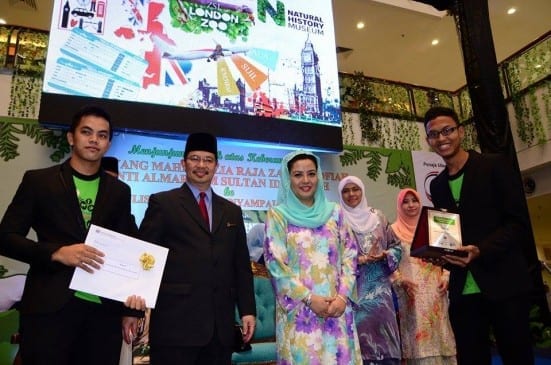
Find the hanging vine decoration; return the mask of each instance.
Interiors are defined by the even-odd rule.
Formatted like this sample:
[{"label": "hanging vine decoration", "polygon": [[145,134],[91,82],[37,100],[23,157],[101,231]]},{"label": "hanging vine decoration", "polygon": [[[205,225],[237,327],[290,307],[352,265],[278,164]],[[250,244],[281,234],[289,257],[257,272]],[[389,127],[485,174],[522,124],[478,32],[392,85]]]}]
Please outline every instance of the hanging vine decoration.
[{"label": "hanging vine decoration", "polygon": [[546,80],[543,88],[542,97],[544,108],[545,113],[543,114],[547,116],[547,128],[550,132],[551,130],[551,80]]},{"label": "hanging vine decoration", "polygon": [[348,102],[357,107],[360,120],[360,126],[363,140],[370,142],[377,142],[381,137],[381,130],[378,117],[375,113],[375,106],[379,101],[373,91],[372,86],[369,81],[364,75],[363,72],[355,71],[353,75],[349,76],[350,82],[345,88],[343,95],[344,102]]},{"label": "hanging vine decoration", "polygon": [[461,142],[461,146],[466,150],[479,150],[478,137],[478,136],[474,123],[464,123],[463,126],[465,131],[463,140]]},{"label": "hanging vine decoration", "polygon": [[540,62],[541,57],[538,52],[528,52],[518,59],[508,63],[505,69],[509,77],[510,83],[511,100],[513,107],[517,124],[516,132],[521,141],[530,146],[546,143],[546,138],[542,120],[542,115],[538,103],[536,93],[539,88],[544,88],[548,85],[544,83],[541,87],[537,83],[529,86],[525,86],[535,75],[531,70],[537,70],[535,64]]}]

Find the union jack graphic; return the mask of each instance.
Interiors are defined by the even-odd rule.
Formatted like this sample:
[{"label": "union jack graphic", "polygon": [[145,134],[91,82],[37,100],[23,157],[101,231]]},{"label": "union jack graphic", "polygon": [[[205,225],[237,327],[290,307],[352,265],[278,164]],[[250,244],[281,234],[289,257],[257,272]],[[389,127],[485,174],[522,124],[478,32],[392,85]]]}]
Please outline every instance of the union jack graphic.
[{"label": "union jack graphic", "polygon": [[162,76],[161,85],[169,86],[176,85],[184,85],[188,83],[188,81],[182,68],[177,60],[162,59],[161,63],[162,65]]}]

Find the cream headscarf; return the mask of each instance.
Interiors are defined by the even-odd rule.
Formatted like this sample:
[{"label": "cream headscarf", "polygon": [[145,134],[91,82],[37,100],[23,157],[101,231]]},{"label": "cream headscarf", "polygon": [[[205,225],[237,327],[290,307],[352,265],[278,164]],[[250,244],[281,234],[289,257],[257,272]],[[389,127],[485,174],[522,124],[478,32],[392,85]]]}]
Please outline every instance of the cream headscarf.
[{"label": "cream headscarf", "polygon": [[[366,233],[372,230],[379,221],[379,219],[373,208],[369,207],[367,201],[365,193],[365,188],[363,182],[358,177],[352,176],[347,176],[339,182],[338,191],[339,191],[340,203],[344,211],[345,218],[354,232],[361,233]],[[342,197],[342,191],[346,184],[352,183],[358,186],[362,192],[362,197],[360,203],[354,208],[348,206]]]},{"label": "cream headscarf", "polygon": [[[401,190],[398,194],[397,199],[397,218],[395,222],[391,225],[393,230],[398,238],[403,242],[411,243],[412,242],[415,231],[419,217],[418,213],[417,217],[409,217],[405,212],[402,206],[404,199],[409,192],[414,195],[421,204],[421,198],[418,192],[411,188],[406,188]],[[422,210],[419,209],[419,214]]]}]

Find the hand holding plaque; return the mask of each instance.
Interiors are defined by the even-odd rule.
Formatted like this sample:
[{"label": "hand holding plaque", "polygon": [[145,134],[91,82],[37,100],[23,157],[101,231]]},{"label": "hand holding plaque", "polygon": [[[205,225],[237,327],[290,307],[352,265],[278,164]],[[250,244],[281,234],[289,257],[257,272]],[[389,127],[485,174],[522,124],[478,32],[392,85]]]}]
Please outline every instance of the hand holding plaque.
[{"label": "hand holding plaque", "polygon": [[423,207],[420,216],[411,247],[411,256],[427,259],[438,259],[444,255],[452,255],[464,257],[468,255],[466,251],[457,250],[462,246],[460,218],[459,214],[428,207]]}]

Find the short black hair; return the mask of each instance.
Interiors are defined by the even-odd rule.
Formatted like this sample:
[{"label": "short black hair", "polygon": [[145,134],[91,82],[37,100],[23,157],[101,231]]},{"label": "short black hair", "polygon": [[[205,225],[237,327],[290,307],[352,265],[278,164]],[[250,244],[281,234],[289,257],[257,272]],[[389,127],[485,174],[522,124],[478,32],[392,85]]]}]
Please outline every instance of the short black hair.
[{"label": "short black hair", "polygon": [[427,125],[431,120],[432,120],[440,116],[446,116],[451,118],[455,121],[457,125],[460,125],[459,119],[457,114],[453,109],[446,107],[438,106],[434,106],[436,107],[431,107],[425,114],[424,118],[424,122],[425,130]]},{"label": "short black hair", "polygon": [[299,154],[295,156],[292,159],[287,162],[287,167],[289,172],[291,172],[292,165],[297,161],[307,159],[313,161],[316,168],[316,172],[318,169],[318,165],[316,157],[310,154]]},{"label": "short black hair", "polygon": [[71,124],[69,128],[69,132],[75,133],[76,129],[79,125],[83,117],[88,116],[94,116],[99,117],[104,119],[108,122],[109,126],[109,141],[111,141],[113,136],[113,127],[110,115],[103,109],[99,107],[95,106],[84,106],[78,111],[73,115]]}]

